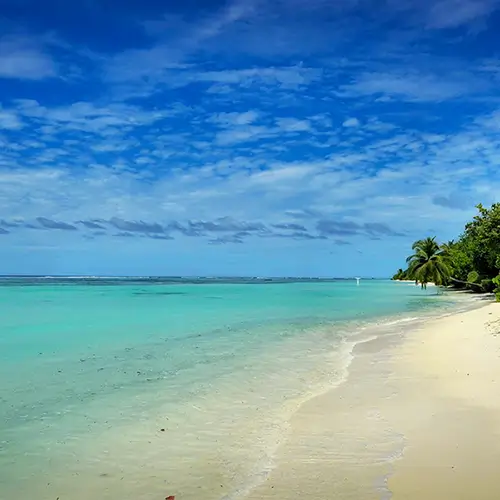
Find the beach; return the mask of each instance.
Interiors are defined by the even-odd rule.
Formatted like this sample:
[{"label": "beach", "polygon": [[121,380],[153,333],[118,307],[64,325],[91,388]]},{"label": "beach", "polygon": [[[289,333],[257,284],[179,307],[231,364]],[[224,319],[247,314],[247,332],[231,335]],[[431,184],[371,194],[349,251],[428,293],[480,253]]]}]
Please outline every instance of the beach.
[{"label": "beach", "polygon": [[290,499],[366,499],[427,500],[458,499],[491,500],[500,498],[500,481],[497,476],[500,457],[500,399],[498,395],[500,383],[500,304],[489,304],[476,309],[425,322],[401,334],[396,333],[358,344],[348,378],[343,385],[305,403],[293,417],[289,438],[276,455],[276,467],[263,484],[249,495],[250,500],[271,498]]},{"label": "beach", "polygon": [[[44,284],[29,282],[4,284],[0,333],[0,393],[2,398],[0,426],[0,497],[12,499],[69,500],[156,500],[174,494],[177,500],[311,499],[484,498],[493,490],[497,451],[495,444],[497,410],[495,396],[500,345],[499,306],[469,294],[444,293],[387,281],[304,283],[250,285],[244,284],[153,284],[131,281],[102,284],[77,282]],[[477,493],[460,497],[467,488],[453,479],[456,473]]]},{"label": "beach", "polygon": [[405,393],[401,401],[409,410],[398,416],[400,427],[407,437],[408,445],[403,458],[395,467],[394,474],[389,483],[395,499],[432,499],[444,498],[485,500],[500,498],[500,482],[498,478],[498,465],[500,458],[500,401],[498,397],[500,381],[500,304],[492,304],[480,309],[448,318],[438,325],[431,325],[414,339],[410,339],[401,350],[398,365],[403,373],[407,372],[409,378],[399,383]]}]

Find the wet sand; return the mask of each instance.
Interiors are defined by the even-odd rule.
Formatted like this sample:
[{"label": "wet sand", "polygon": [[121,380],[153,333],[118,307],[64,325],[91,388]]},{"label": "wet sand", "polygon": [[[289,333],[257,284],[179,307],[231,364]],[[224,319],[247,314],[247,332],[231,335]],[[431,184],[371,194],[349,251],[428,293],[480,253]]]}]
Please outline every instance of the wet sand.
[{"label": "wet sand", "polygon": [[293,417],[287,441],[279,449],[275,458],[275,467],[264,482],[248,495],[249,500],[274,499],[291,500],[296,498],[354,500],[388,499],[403,500],[437,500],[450,499],[491,500],[500,498],[500,479],[497,472],[500,459],[500,304],[488,304],[481,308],[430,321],[408,330],[402,326],[398,331],[358,345],[347,381],[339,387],[304,404]]}]

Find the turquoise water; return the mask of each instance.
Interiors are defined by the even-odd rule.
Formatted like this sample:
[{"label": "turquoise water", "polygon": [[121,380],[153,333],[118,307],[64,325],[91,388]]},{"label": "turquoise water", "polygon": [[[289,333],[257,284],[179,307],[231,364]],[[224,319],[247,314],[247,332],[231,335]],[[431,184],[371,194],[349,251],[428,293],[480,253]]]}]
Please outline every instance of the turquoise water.
[{"label": "turquoise water", "polygon": [[393,323],[455,307],[455,300],[407,284],[382,281],[353,281],[250,284],[226,283],[194,284],[120,281],[107,283],[74,281],[41,283],[25,280],[15,283],[6,279],[0,283],[0,498],[13,499],[163,499],[168,494],[176,494],[179,500],[239,499],[271,469],[273,452],[286,437],[288,418],[304,400],[341,382],[348,368],[353,345],[375,324]]}]

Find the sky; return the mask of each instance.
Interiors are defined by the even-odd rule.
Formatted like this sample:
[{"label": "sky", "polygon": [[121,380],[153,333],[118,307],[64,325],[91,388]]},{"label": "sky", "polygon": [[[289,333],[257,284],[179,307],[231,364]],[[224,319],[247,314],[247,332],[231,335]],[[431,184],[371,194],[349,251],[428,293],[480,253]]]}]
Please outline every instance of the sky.
[{"label": "sky", "polygon": [[500,199],[500,0],[237,0],[221,1],[85,0],[70,3],[62,0],[0,0],[0,274],[311,276],[388,276],[404,264],[413,240],[432,235],[442,241],[457,237],[479,202],[488,205]]}]

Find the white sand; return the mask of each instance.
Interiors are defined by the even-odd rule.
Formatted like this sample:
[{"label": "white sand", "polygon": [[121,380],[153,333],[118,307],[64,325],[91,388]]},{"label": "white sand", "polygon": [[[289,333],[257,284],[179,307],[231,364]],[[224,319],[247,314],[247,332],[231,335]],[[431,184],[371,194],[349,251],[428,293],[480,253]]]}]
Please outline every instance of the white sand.
[{"label": "white sand", "polygon": [[396,465],[394,474],[389,483],[395,499],[461,499],[482,500],[500,498],[500,478],[498,474],[500,457],[500,304],[493,304],[481,309],[448,318],[436,324],[430,325],[414,339],[406,343],[399,353],[400,371],[408,376],[405,386],[411,391],[413,407],[417,414],[410,418],[400,418],[399,426],[405,434],[408,442],[403,459]]},{"label": "white sand", "polygon": [[275,468],[266,481],[249,495],[250,500],[273,498],[284,500],[302,498],[309,500],[345,499],[360,500],[387,498],[406,500],[498,500],[500,496],[500,343],[500,304],[490,304],[479,309],[428,322],[418,330],[402,335],[387,336],[358,346],[347,383],[303,405],[292,420],[290,438],[278,451]]}]

